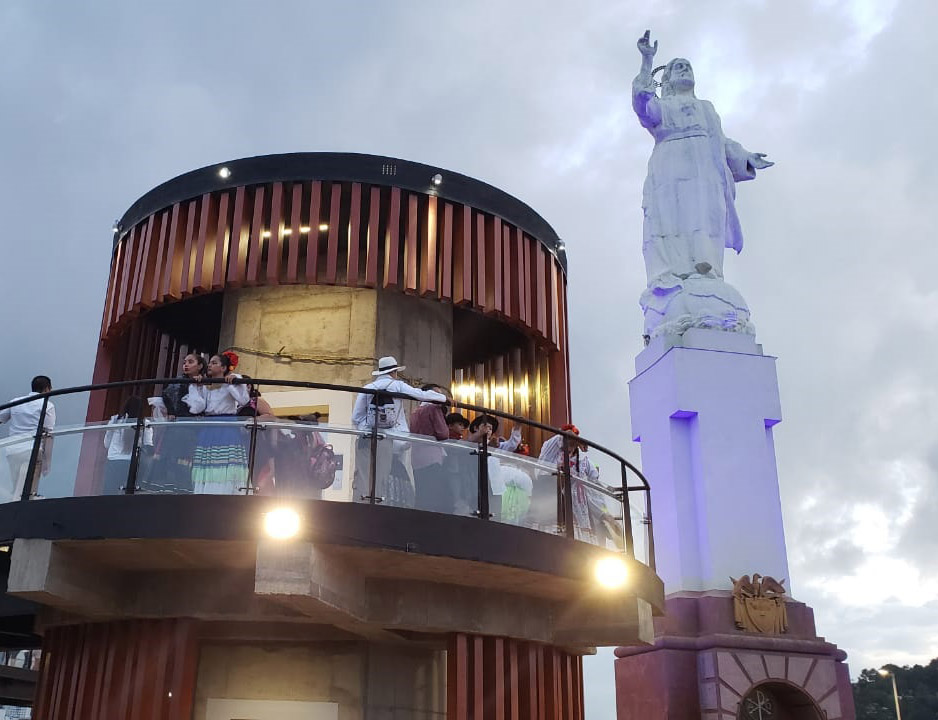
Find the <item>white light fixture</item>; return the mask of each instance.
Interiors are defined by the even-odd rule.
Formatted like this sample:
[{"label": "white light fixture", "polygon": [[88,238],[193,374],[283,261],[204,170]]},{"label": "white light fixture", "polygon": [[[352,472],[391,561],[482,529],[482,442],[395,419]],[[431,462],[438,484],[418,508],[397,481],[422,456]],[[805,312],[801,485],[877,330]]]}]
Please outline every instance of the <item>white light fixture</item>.
[{"label": "white light fixture", "polygon": [[438,173],[431,178],[431,182],[434,186],[438,186],[442,183],[443,179],[442,174]]},{"label": "white light fixture", "polygon": [[308,226],[303,226],[301,227],[300,228],[300,233],[309,233],[310,231],[310,227]]},{"label": "white light fixture", "polygon": [[266,231],[262,231],[261,236],[263,238],[270,238],[272,233],[268,230],[264,230]]},{"label": "white light fixture", "polygon": [[112,226],[112,233],[117,235],[120,229],[120,224],[119,220],[115,220]]},{"label": "white light fixture", "polygon": [[227,167],[223,166],[218,170],[218,174],[220,178],[224,179],[228,179],[231,175],[231,170]]},{"label": "white light fixture", "polygon": [[557,247],[558,251],[565,251],[565,244],[562,240],[558,242]]},{"label": "white light fixture", "polygon": [[11,552],[10,551],[10,546],[8,545],[0,545],[0,552],[7,553]]},{"label": "white light fixture", "polygon": [[603,587],[609,589],[616,589],[621,587],[626,583],[628,576],[628,570],[625,561],[620,557],[612,555],[607,555],[597,561],[594,567],[594,575],[597,582]]},{"label": "white light fixture", "polygon": [[292,229],[288,228],[285,228],[282,232],[283,237],[284,236],[288,236],[292,234]]},{"label": "white light fixture", "polygon": [[267,512],[264,517],[264,530],[269,537],[280,540],[290,539],[298,534],[300,527],[300,519],[298,513],[291,508],[286,507],[282,507]]},{"label": "white light fixture", "polygon": [[318,227],[319,231],[324,232],[329,230],[329,225],[326,223],[320,223]]}]

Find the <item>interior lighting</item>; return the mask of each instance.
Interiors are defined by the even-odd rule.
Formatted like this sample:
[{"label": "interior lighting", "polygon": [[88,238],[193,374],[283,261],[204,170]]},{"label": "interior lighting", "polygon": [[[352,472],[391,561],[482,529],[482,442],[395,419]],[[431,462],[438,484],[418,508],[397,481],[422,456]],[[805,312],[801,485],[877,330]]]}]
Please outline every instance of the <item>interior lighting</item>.
[{"label": "interior lighting", "polygon": [[11,552],[10,551],[10,545],[0,545],[0,552],[7,553]]},{"label": "interior lighting", "polygon": [[263,238],[270,238],[272,233],[268,230],[264,230],[266,231],[262,231],[261,236]]},{"label": "interior lighting", "polygon": [[228,179],[231,175],[231,170],[227,167],[223,166],[218,170],[218,174],[220,178],[224,179]]},{"label": "interior lighting", "polygon": [[628,575],[628,570],[625,561],[620,557],[613,555],[607,555],[597,561],[594,567],[594,575],[597,582],[603,587],[609,589],[616,589],[621,587],[626,583]]},{"label": "interior lighting", "polygon": [[431,179],[431,183],[435,186],[440,186],[443,180],[442,174],[438,173],[433,175]]},{"label": "interior lighting", "polygon": [[288,236],[292,234],[292,229],[288,228],[285,228],[282,232],[283,237],[284,236]]},{"label": "interior lighting", "polygon": [[267,535],[273,539],[284,540],[295,537],[298,533],[300,528],[300,519],[298,513],[291,508],[285,507],[280,507],[266,513],[264,517],[264,529]]},{"label": "interior lighting", "polygon": [[323,223],[319,224],[318,228],[320,232],[324,232],[329,230],[329,225],[326,223]]},{"label": "interior lighting", "polygon": [[309,233],[310,231],[310,227],[308,226],[303,226],[301,227],[300,228],[300,233]]}]

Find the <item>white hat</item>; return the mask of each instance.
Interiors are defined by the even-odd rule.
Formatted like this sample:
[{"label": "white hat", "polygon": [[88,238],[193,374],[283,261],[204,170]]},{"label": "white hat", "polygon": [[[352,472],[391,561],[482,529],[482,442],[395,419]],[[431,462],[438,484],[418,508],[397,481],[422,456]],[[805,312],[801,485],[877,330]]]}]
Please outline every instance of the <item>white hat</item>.
[{"label": "white hat", "polygon": [[372,376],[378,376],[388,374],[392,372],[405,369],[406,366],[399,365],[396,359],[392,356],[386,356],[380,358],[378,362],[378,369],[372,372]]}]

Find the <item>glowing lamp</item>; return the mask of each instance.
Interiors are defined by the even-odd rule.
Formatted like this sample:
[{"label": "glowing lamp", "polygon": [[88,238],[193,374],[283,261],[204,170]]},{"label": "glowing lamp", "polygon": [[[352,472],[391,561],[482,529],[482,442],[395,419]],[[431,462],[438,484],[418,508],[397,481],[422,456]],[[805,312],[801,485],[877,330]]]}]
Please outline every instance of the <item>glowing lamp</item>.
[{"label": "glowing lamp", "polygon": [[273,539],[284,540],[292,538],[298,534],[300,527],[300,518],[297,512],[290,508],[282,507],[267,512],[264,517],[264,529],[267,535]]}]

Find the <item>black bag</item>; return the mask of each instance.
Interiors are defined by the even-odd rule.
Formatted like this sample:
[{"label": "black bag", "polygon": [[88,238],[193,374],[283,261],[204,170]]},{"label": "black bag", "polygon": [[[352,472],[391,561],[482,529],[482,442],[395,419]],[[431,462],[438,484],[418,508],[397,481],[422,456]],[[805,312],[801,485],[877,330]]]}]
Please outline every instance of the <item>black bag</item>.
[{"label": "black bag", "polygon": [[310,459],[310,477],[312,482],[312,486],[316,489],[323,490],[329,488],[334,483],[336,472],[338,468],[338,461],[331,445],[330,444],[320,445],[312,449]]}]

